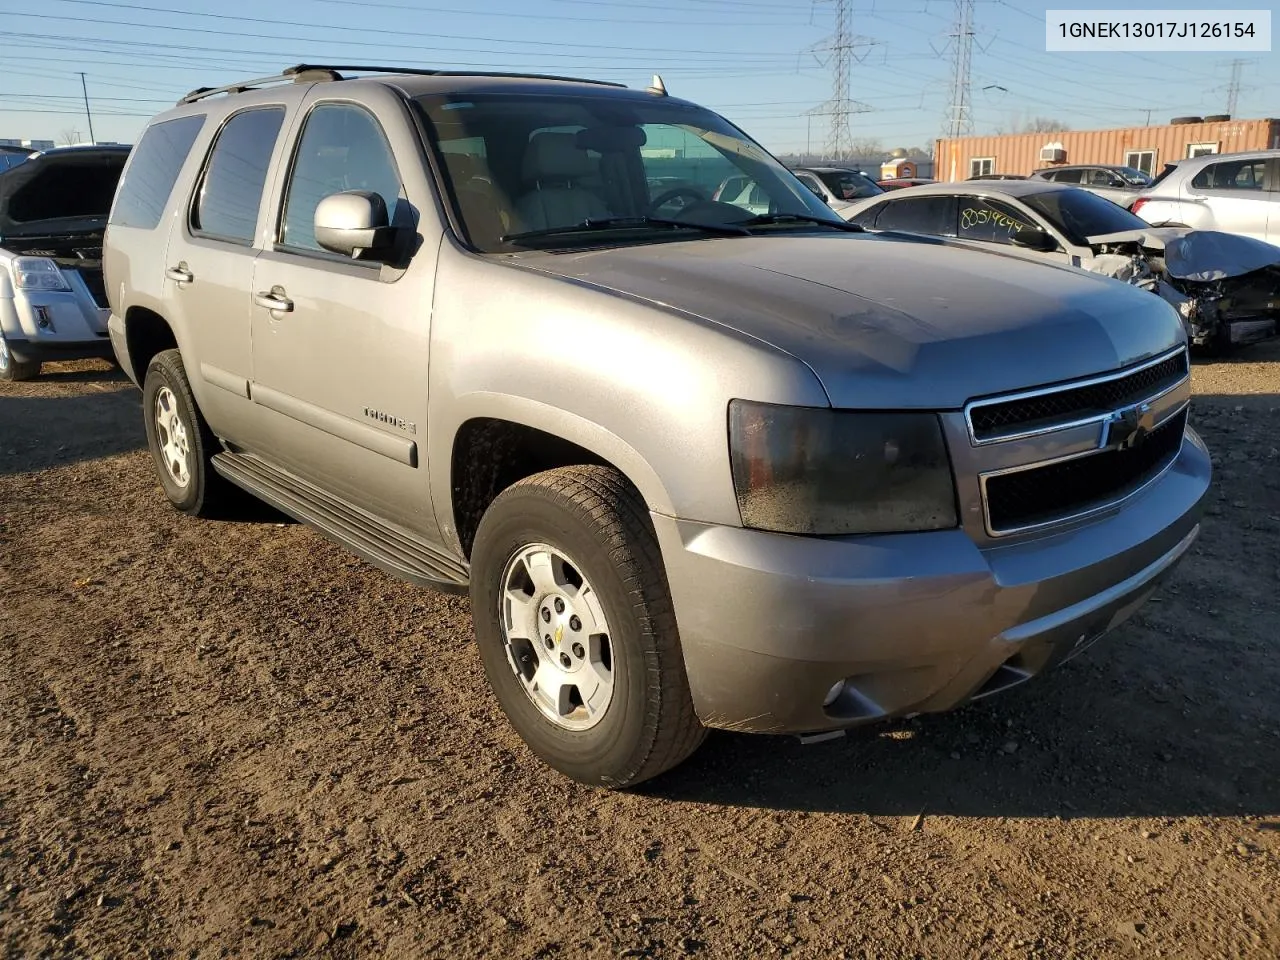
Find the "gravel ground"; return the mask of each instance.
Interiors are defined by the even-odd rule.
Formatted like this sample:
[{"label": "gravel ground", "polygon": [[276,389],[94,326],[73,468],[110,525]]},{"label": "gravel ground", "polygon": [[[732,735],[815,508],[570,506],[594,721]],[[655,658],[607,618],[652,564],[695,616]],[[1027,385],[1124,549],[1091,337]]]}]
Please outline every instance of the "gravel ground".
[{"label": "gravel ground", "polygon": [[692,762],[634,794],[581,788],[537,764],[505,724],[485,686],[464,603],[400,584],[267,510],[250,522],[212,523],[183,518],[164,503],[144,448],[137,391],[98,363],[52,365],[38,382],[0,387],[0,954],[9,957],[619,957],[1276,957],[1280,950],[1280,343],[1195,368],[1195,420],[1218,460],[1215,497],[1194,554],[1136,619],[1082,657],[1018,690],[950,714],[864,728],[832,744],[714,733]]}]

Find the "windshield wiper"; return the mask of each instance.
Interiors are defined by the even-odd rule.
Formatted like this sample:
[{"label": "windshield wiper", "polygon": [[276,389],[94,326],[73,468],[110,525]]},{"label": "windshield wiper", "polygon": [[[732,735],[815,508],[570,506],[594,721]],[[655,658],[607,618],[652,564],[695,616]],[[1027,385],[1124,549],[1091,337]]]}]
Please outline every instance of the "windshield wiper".
[{"label": "windshield wiper", "polygon": [[739,221],[739,225],[746,227],[758,225],[763,225],[797,223],[812,223],[830,227],[847,232],[866,232],[863,227],[841,219],[834,220],[809,214],[789,213],[772,213],[758,215],[744,221]]},{"label": "windshield wiper", "polygon": [[503,242],[517,243],[522,241],[564,234],[653,227],[696,230],[721,235],[750,236],[750,231],[741,226],[726,224],[712,224],[642,216],[638,217],[620,217],[588,219],[573,225],[546,228],[504,235],[499,239]]}]

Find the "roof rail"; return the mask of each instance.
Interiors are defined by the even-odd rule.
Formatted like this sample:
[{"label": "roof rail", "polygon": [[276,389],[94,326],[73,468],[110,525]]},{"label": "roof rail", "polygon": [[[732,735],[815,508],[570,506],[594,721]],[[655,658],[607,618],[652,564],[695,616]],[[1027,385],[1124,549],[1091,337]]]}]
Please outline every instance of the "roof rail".
[{"label": "roof rail", "polygon": [[430,69],[389,66],[310,64],[301,64],[284,70],[284,74],[291,75],[296,73],[318,71],[328,71],[336,73],[340,71],[425,76],[460,77],[469,76],[520,79],[534,79],[583,83],[621,88],[626,89],[626,84],[567,76],[478,70],[458,70]]},{"label": "roof rail", "polygon": [[278,75],[254,79],[217,87],[196,88],[178,101],[179,105],[191,103],[220,94],[234,94],[275,83],[296,82],[326,82],[347,79],[341,72],[374,73],[426,76],[462,77],[469,76],[503,78],[548,80],[591,84],[625,89],[625,84],[581,78],[539,74],[471,70],[461,71],[389,66],[309,64],[299,64],[285,69]]}]

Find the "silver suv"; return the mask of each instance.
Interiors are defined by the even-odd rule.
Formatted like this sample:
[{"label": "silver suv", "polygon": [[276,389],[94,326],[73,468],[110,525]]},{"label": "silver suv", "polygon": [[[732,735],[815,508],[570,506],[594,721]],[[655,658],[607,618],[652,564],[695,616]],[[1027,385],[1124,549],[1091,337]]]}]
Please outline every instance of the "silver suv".
[{"label": "silver suv", "polygon": [[[639,783],[688,757],[708,728],[812,735],[892,715],[943,710],[1014,686],[1080,651],[1131,614],[1196,539],[1210,458],[1187,422],[1190,387],[1185,337],[1175,312],[1162,300],[1103,277],[900,238],[871,236],[843,221],[761,147],[719,116],[664,92],[546,77],[298,67],[279,77],[194,93],[148,126],[124,174],[105,240],[111,337],[122,366],[142,389],[146,434],[165,495],[193,516],[225,510],[236,487],[252,492],[395,575],[421,585],[470,593],[476,639],[491,687],[515,730],[550,765],[582,781],[616,787]],[[766,209],[710,199],[721,184],[738,175],[755,183]]]},{"label": "silver suv", "polygon": [[1154,184],[1132,202],[1131,211],[1150,223],[1159,226],[1183,226],[1198,230],[1214,230],[1233,233],[1280,245],[1280,149],[1256,152],[1201,156],[1171,165]]}]

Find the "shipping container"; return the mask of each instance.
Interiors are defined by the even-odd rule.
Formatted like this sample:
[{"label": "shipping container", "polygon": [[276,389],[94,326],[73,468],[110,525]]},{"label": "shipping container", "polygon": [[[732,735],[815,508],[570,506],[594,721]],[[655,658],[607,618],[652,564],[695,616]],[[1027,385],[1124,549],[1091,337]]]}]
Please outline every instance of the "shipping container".
[{"label": "shipping container", "polygon": [[1280,148],[1280,119],[1259,119],[1188,123],[1089,131],[1069,131],[936,140],[935,145],[935,178],[944,181],[960,181],[978,174],[1026,174],[1057,165],[1102,164],[1131,166],[1156,176],[1166,164],[1208,153],[1228,153]]}]

